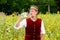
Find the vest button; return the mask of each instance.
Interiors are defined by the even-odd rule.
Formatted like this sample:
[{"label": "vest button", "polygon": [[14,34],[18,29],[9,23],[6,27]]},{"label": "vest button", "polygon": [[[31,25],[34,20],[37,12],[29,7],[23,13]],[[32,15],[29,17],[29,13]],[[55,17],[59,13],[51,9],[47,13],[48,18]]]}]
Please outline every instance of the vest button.
[{"label": "vest button", "polygon": [[33,33],[34,35],[36,34],[34,33]]},{"label": "vest button", "polygon": [[35,33],[35,30],[34,31]]},{"label": "vest button", "polygon": [[35,28],[35,23],[34,26]]},{"label": "vest button", "polygon": [[32,37],[35,38],[35,36]]},{"label": "vest button", "polygon": [[35,30],[35,27],[34,28]]},{"label": "vest button", "polygon": [[34,38],[33,40],[35,40]]}]

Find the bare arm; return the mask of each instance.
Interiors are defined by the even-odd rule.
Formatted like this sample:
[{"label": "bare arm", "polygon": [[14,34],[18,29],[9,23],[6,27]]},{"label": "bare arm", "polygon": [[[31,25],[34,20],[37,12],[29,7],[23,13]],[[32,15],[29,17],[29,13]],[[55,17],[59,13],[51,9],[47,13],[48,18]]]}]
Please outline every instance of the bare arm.
[{"label": "bare arm", "polygon": [[43,20],[42,22],[41,26],[42,24],[41,29],[41,40],[44,40],[45,34],[45,30]]},{"label": "bare arm", "polygon": [[22,20],[27,18],[27,12],[23,12],[20,16],[20,17],[15,24],[15,27],[19,28],[17,27],[19,27]]},{"label": "bare arm", "polygon": [[19,27],[20,23],[21,22],[23,18],[19,18],[15,24],[15,27]]},{"label": "bare arm", "polygon": [[41,40],[44,40],[45,34],[41,34]]}]

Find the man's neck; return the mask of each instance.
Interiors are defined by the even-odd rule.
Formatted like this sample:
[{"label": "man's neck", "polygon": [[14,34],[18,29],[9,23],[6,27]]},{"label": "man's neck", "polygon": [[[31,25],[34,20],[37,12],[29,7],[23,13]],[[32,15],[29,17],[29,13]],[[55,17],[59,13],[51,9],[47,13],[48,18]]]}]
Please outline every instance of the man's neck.
[{"label": "man's neck", "polygon": [[37,16],[35,16],[31,17],[32,22],[33,21],[36,21],[37,20]]}]

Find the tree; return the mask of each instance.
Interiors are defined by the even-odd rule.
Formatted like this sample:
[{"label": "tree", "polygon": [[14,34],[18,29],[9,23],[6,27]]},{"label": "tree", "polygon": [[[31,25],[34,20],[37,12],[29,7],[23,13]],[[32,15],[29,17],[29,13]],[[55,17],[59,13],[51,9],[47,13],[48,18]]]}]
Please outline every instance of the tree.
[{"label": "tree", "polygon": [[8,14],[11,14],[13,12],[17,12],[21,13],[23,11],[28,11],[31,4],[32,5],[37,5],[39,9],[39,12],[45,13],[47,10],[50,14],[50,12],[56,12],[58,8],[57,7],[57,2],[54,0],[0,0],[0,11],[2,11]]}]

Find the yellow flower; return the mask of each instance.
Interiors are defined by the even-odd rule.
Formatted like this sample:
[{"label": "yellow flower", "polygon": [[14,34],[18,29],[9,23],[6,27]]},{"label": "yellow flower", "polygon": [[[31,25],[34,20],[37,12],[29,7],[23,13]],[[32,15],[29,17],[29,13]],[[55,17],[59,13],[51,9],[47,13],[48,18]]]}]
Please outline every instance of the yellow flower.
[{"label": "yellow flower", "polygon": [[7,15],[5,19],[6,22],[10,22],[9,17]]},{"label": "yellow flower", "polygon": [[14,40],[17,40],[17,38],[14,38]]},{"label": "yellow flower", "polygon": [[47,31],[50,32],[51,30],[50,26],[49,28],[48,26]]},{"label": "yellow flower", "polygon": [[47,33],[45,36],[48,37]]},{"label": "yellow flower", "polygon": [[57,14],[60,14],[59,10],[58,12],[57,10]]},{"label": "yellow flower", "polygon": [[14,14],[10,15],[13,17],[16,15]]},{"label": "yellow flower", "polygon": [[59,37],[59,34],[57,32],[56,36]]}]

